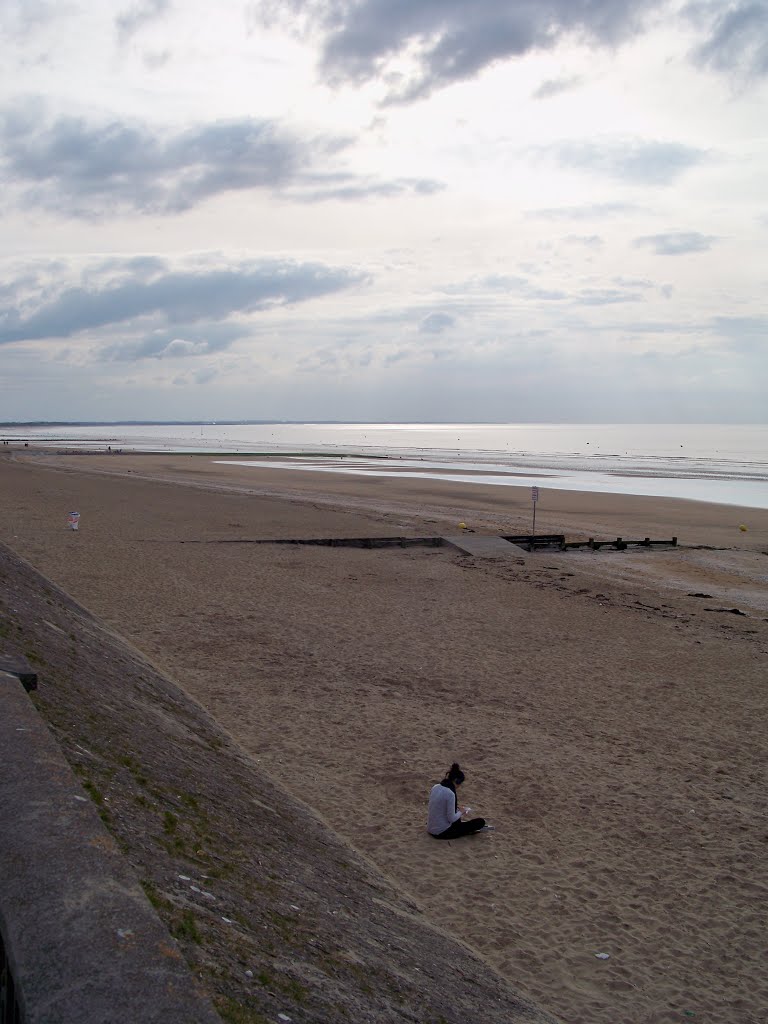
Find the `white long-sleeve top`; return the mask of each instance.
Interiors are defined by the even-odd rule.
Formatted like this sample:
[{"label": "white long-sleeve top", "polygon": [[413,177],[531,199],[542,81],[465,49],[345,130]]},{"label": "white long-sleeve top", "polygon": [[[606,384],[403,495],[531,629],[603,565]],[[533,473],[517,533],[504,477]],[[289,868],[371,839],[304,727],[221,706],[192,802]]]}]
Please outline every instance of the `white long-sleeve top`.
[{"label": "white long-sleeve top", "polygon": [[449,788],[437,783],[430,791],[427,830],[431,835],[438,835],[446,830],[456,821],[462,817],[461,812],[456,809],[456,796]]}]

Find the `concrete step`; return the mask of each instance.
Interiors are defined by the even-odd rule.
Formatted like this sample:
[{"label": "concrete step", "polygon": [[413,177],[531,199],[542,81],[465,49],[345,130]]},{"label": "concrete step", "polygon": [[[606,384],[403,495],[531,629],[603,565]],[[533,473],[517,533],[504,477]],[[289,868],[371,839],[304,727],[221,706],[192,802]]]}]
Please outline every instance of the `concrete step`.
[{"label": "concrete step", "polygon": [[464,532],[458,535],[443,536],[442,540],[446,543],[469,555],[485,558],[508,558],[518,559],[527,553],[522,548],[499,537]]}]

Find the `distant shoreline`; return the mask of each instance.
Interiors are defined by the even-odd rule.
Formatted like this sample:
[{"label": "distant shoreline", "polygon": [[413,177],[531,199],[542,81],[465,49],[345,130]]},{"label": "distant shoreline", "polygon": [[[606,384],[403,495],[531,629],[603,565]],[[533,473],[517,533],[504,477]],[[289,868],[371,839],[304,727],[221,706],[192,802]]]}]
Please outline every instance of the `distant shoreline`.
[{"label": "distant shoreline", "polygon": [[197,451],[139,450],[101,445],[96,448],[91,441],[87,447],[59,446],[54,444],[27,446],[16,444],[3,445],[0,451],[27,458],[95,460],[106,458],[111,462],[99,466],[100,471],[119,471],[113,462],[114,458],[144,460],[156,465],[162,460],[210,460],[213,465],[243,466],[252,475],[262,469],[298,477],[304,475],[376,477],[394,480],[422,479],[489,489],[517,489],[529,493],[532,485],[555,492],[670,500],[718,506],[751,514],[768,509],[768,483],[723,473],[718,477],[675,475],[651,469],[640,470],[620,465],[582,472],[497,464],[493,461],[475,463],[381,453],[320,451]]},{"label": "distant shoreline", "polygon": [[[191,488],[266,495],[304,502],[321,501],[330,507],[368,508],[377,511],[399,509],[421,521],[427,514],[445,518],[448,525],[470,517],[480,530],[510,532],[510,523],[526,528],[532,514],[531,487],[517,482],[500,486],[472,478],[444,479],[437,473],[424,472],[422,476],[372,473],[361,475],[336,471],[312,472],[272,465],[260,467],[239,464],[237,460],[222,463],[208,453],[127,452],[117,456],[103,451],[88,454],[5,448],[15,462],[43,465],[69,473],[102,474],[178,484]],[[752,547],[768,537],[768,509],[689,498],[561,488],[540,476],[540,499],[537,506],[537,529],[580,536],[622,535],[624,531],[651,530],[654,536],[679,535],[681,542]],[[750,529],[746,534],[737,529],[745,522]],[[270,463],[284,456],[269,457]],[[321,453],[310,458],[328,457]]]}]

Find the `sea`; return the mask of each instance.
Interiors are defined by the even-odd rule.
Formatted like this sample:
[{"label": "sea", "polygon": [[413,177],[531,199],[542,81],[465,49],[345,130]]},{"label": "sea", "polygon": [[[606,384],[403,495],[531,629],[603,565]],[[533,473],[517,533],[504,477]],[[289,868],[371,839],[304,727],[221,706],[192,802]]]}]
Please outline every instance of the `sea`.
[{"label": "sea", "polygon": [[151,451],[209,454],[218,461],[242,462],[248,456],[247,464],[289,468],[298,472],[339,472],[358,475],[430,477],[473,484],[509,485],[680,498],[752,508],[768,509],[768,425],[677,424],[445,423],[213,422],[169,423],[18,425],[0,425],[0,441],[73,450]]}]

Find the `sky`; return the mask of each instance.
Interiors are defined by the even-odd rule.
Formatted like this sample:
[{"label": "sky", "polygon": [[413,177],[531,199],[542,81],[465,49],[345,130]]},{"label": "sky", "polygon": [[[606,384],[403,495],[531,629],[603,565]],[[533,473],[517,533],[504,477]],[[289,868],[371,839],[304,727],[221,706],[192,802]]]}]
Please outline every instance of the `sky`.
[{"label": "sky", "polygon": [[767,422],[768,409],[768,0],[222,0],[216,5],[190,0],[0,0],[0,420],[242,419],[388,421],[603,422]]}]

